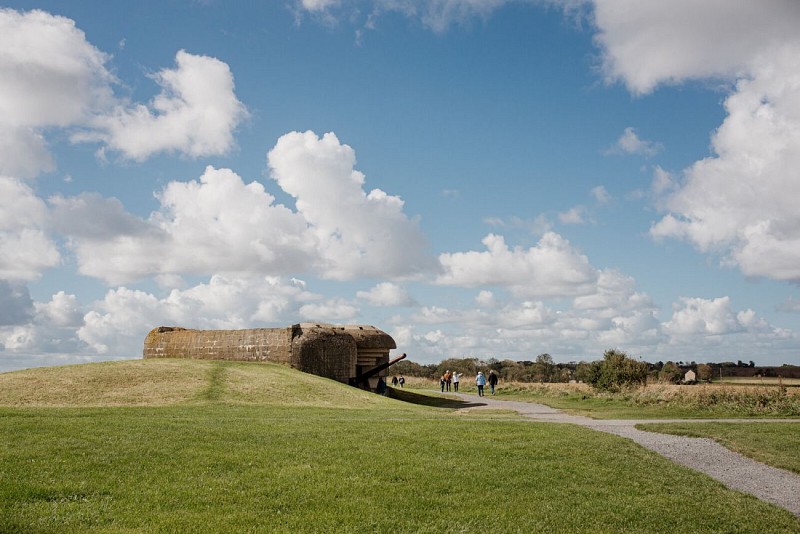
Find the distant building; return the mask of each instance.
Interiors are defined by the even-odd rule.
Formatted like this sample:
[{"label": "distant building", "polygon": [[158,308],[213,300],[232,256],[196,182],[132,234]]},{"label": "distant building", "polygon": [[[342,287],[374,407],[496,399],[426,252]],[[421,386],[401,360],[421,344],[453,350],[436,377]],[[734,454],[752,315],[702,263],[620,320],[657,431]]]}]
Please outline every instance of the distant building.
[{"label": "distant building", "polygon": [[688,370],[685,374],[683,379],[683,383],[692,383],[696,382],[696,373],[692,370]]},{"label": "distant building", "polygon": [[266,328],[239,330],[195,330],[176,327],[159,327],[150,331],[144,341],[143,358],[179,358],[248,361],[265,361],[287,364],[299,370],[351,384],[376,390],[379,380],[387,375],[390,350],[397,347],[391,336],[373,326],[363,325],[336,325],[316,323],[299,323],[286,328]]}]

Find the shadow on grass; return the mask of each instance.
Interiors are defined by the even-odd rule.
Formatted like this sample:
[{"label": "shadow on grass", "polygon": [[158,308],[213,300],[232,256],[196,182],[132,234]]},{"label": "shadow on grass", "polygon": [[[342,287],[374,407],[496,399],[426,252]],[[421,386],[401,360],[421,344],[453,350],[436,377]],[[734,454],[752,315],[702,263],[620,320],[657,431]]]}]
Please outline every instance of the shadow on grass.
[{"label": "shadow on grass", "polygon": [[454,398],[449,398],[416,393],[405,389],[391,388],[387,388],[387,396],[400,401],[418,405],[440,408],[455,409],[463,409],[482,406],[486,405],[482,403],[470,402]]}]

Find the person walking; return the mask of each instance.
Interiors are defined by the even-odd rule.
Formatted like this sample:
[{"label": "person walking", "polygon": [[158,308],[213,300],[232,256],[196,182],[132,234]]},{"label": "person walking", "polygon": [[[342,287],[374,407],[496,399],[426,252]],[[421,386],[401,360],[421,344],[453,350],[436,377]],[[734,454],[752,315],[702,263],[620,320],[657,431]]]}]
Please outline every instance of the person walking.
[{"label": "person walking", "polygon": [[387,391],[387,386],[386,382],[383,377],[380,377],[377,384],[376,391],[379,395],[381,395],[385,396]]},{"label": "person walking", "polygon": [[458,373],[454,371],[452,377],[454,392],[458,392],[459,390],[459,381],[461,374]]},{"label": "person walking", "polygon": [[394,375],[391,380],[392,384],[393,387],[397,387],[398,383],[398,379],[396,375]]},{"label": "person walking", "polygon": [[398,380],[400,387],[403,388],[405,383],[405,379],[402,374],[399,378]]},{"label": "person walking", "polygon": [[444,392],[445,388],[446,378],[445,380],[445,375],[442,375],[440,378],[440,382],[441,392]]},{"label": "person walking", "polygon": [[449,370],[447,370],[444,375],[446,386],[446,392],[450,392],[451,388],[452,374]]},{"label": "person walking", "polygon": [[484,387],[486,384],[486,378],[482,372],[478,372],[478,374],[476,377],[476,384],[478,389],[478,393],[479,397],[485,396],[484,395]]},{"label": "person walking", "polygon": [[497,374],[493,371],[495,370],[490,370],[488,378],[488,382],[490,386],[491,394],[495,396],[495,388],[499,380]]}]

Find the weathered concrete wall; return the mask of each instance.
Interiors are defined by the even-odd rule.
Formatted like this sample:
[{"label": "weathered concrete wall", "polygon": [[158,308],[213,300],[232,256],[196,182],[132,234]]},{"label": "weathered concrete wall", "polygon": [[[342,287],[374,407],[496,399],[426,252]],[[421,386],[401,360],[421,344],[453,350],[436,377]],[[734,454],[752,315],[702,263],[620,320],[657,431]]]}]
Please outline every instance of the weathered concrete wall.
[{"label": "weathered concrete wall", "polygon": [[145,339],[143,354],[144,358],[183,358],[252,361],[268,361],[291,364],[291,328],[254,329],[236,330],[197,330],[169,327],[160,327],[151,331]]},{"label": "weathered concrete wall", "polygon": [[390,349],[396,348],[394,340],[387,334],[372,326],[350,325],[343,326],[314,323],[300,323],[287,328],[271,328],[240,330],[194,330],[175,327],[159,327],[152,330],[145,339],[143,353],[144,358],[180,358],[255,361],[267,361],[286,364],[303,371],[347,383],[365,369],[387,361]]},{"label": "weathered concrete wall", "polygon": [[292,366],[302,371],[334,379],[346,383],[352,377],[356,376],[356,366],[358,347],[353,337],[340,330],[331,327],[299,325],[295,330],[292,342]]}]

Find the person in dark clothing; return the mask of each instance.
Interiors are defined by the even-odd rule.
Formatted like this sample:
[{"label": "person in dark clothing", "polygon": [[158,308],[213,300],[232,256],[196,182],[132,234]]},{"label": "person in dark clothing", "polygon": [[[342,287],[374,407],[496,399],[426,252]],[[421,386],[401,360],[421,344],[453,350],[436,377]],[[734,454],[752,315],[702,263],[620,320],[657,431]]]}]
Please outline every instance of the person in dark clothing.
[{"label": "person in dark clothing", "polygon": [[489,373],[488,379],[488,383],[490,386],[491,394],[494,395],[495,393],[495,388],[499,380],[497,375],[492,369]]}]

